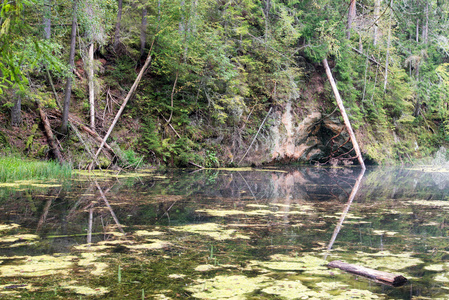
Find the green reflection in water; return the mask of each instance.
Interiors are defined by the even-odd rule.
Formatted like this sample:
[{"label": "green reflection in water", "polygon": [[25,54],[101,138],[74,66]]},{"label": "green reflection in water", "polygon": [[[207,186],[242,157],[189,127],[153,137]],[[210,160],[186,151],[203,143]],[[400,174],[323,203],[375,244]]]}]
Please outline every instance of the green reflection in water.
[{"label": "green reflection in water", "polygon": [[[361,185],[353,201],[347,202],[359,174],[357,169],[301,168],[259,172],[248,170],[221,170],[150,172],[96,177],[80,175],[72,180],[49,186],[32,186],[21,183],[18,189],[8,185],[8,194],[2,192],[0,216],[0,275],[3,285],[0,294],[50,299],[78,299],[82,297],[106,297],[110,299],[140,299],[143,295],[159,299],[201,298],[206,299],[376,299],[409,299],[413,297],[448,298],[446,286],[449,279],[448,225],[445,212],[449,183],[444,173],[428,173],[410,170],[369,170],[361,180]],[[329,261],[338,259],[370,268],[402,274],[412,282],[400,288],[386,286],[325,266]],[[117,281],[119,266],[121,281]]]}]

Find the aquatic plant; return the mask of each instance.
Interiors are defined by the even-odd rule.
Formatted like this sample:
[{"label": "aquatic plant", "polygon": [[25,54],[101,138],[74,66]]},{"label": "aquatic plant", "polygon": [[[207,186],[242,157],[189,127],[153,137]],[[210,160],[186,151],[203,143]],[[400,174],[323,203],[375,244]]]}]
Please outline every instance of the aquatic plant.
[{"label": "aquatic plant", "polygon": [[14,181],[28,179],[57,179],[70,178],[72,173],[72,168],[69,164],[61,165],[56,162],[50,161],[37,161],[26,159],[16,156],[4,156],[0,158],[0,182]]}]

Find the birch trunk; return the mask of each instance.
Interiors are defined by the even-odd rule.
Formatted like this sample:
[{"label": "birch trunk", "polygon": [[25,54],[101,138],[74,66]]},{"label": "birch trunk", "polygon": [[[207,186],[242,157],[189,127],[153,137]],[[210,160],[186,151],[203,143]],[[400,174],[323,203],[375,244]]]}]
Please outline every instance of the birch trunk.
[{"label": "birch trunk", "polygon": [[44,4],[44,15],[43,19],[44,33],[44,38],[48,40],[49,39],[51,38],[51,0],[46,0]]},{"label": "birch trunk", "polygon": [[137,88],[145,71],[148,67],[151,61],[152,57],[151,55],[153,46],[154,44],[154,39],[148,53],[148,55],[144,65],[140,71],[135,81],[127,95],[124,101],[116,115],[113,121],[101,143],[89,168],[90,169],[92,169],[95,163],[107,140],[115,126],[122,113],[125,108],[127,103],[133,95]]},{"label": "birch trunk", "polygon": [[340,95],[330,69],[326,57],[323,61],[323,64],[325,68],[327,76],[330,82],[333,91],[336,98],[337,104],[343,117],[346,128],[349,134],[360,165],[362,169],[366,169],[361,153],[361,152],[351,125],[349,119],[347,115]]},{"label": "birch trunk", "polygon": [[90,127],[95,130],[95,94],[94,73],[94,43],[91,43],[89,47],[88,56],[89,56],[88,61],[88,78],[89,94],[90,116]]}]

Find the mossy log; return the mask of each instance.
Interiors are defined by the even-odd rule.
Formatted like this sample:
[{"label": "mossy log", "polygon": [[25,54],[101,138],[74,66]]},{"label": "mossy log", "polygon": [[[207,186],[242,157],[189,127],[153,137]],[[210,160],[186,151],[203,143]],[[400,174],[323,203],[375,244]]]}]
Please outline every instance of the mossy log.
[{"label": "mossy log", "polygon": [[354,274],[363,276],[374,280],[378,282],[396,287],[402,286],[408,281],[404,276],[376,270],[352,264],[350,264],[340,261],[331,261],[327,266],[330,268],[338,268],[344,271]]}]

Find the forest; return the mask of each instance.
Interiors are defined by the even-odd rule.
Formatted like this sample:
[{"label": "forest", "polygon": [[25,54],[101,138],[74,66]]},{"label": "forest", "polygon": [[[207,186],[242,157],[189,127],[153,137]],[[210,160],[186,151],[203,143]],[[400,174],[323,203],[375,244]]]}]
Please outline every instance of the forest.
[{"label": "forest", "polygon": [[[146,165],[180,167],[212,167],[296,163],[323,165],[358,164],[356,148],[336,102],[335,90],[339,92],[365,164],[414,164],[432,156],[441,148],[449,144],[449,1],[441,0],[336,0],[58,0],[4,0],[0,6],[0,146],[2,153],[72,164],[75,168],[118,166],[122,168],[136,168]],[[335,80],[336,88],[331,87],[330,77]]]}]

